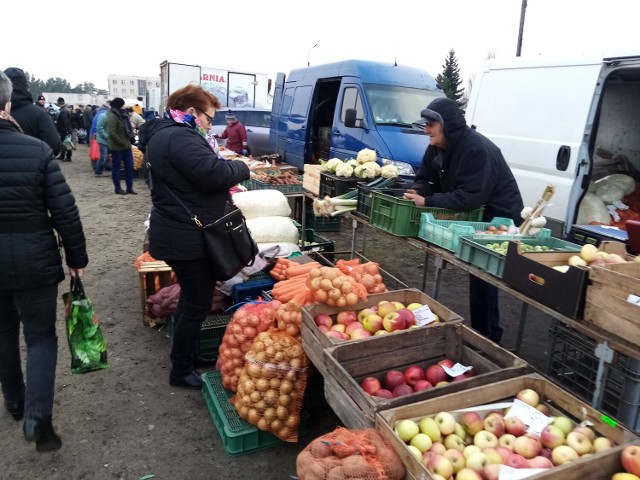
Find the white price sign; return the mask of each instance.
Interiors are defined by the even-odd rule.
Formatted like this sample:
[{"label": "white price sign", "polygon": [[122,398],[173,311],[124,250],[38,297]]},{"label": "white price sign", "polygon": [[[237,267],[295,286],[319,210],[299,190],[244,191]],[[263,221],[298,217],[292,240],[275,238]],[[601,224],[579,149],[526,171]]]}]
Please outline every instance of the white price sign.
[{"label": "white price sign", "polygon": [[526,403],[514,398],[513,405],[505,417],[505,418],[516,417],[520,418],[524,422],[527,427],[527,432],[538,434],[539,436],[544,427],[552,422],[551,418],[545,415],[540,411]]},{"label": "white price sign", "polygon": [[500,465],[499,470],[499,480],[522,480],[547,471],[549,469],[535,468],[529,468],[517,469],[504,465]]},{"label": "white price sign", "polygon": [[413,311],[416,319],[416,326],[424,326],[434,322],[435,320],[435,315],[431,310],[428,305],[423,305],[423,306]]},{"label": "white price sign", "polygon": [[473,367],[471,366],[465,366],[459,363],[457,363],[450,368],[443,365],[442,367],[447,374],[452,377],[456,377],[465,373],[468,371],[473,369]]}]

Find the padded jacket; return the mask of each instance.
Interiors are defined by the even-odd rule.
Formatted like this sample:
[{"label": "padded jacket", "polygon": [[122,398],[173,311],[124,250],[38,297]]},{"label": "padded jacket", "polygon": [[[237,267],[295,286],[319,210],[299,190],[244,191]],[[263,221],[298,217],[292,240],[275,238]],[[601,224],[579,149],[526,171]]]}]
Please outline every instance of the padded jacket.
[{"label": "padded jacket", "polygon": [[51,150],[44,142],[19,132],[15,126],[6,120],[0,120],[0,253],[0,290],[24,289],[57,284],[65,278],[58,242],[54,230],[61,236],[67,265],[72,268],[84,268],[88,262],[85,238],[75,199]]},{"label": "padded jacket", "polygon": [[524,205],[515,179],[499,148],[483,135],[467,126],[463,113],[451,99],[441,98],[431,102],[428,108],[437,112],[442,116],[447,144],[446,150],[430,145],[426,149],[421,165],[416,175],[414,187],[419,194],[425,197],[425,206],[463,211],[471,211],[484,206],[483,220],[488,221],[497,216],[511,218],[518,226],[522,220],[520,215]]},{"label": "padded jacket", "polygon": [[12,104],[11,111],[11,116],[18,122],[24,133],[33,137],[38,138],[46,143],[53,150],[54,156],[60,152],[61,144],[60,136],[52,119],[48,112],[43,108],[34,104],[33,99],[29,90],[29,85],[26,76],[22,70],[17,68],[9,68],[4,72],[11,79],[13,88],[11,99]]},{"label": "padded jacket", "polygon": [[196,226],[183,206],[178,203],[170,191],[178,197],[193,214],[205,225],[213,222],[225,214],[226,203],[231,200],[229,189],[250,176],[249,168],[244,162],[219,159],[206,140],[186,124],[177,123],[170,119],[153,119],[140,126],[139,143],[151,168],[150,177],[151,194],[153,206],[150,217],[149,237],[150,253],[154,258],[165,260],[190,260],[203,259],[207,256],[200,228]]}]

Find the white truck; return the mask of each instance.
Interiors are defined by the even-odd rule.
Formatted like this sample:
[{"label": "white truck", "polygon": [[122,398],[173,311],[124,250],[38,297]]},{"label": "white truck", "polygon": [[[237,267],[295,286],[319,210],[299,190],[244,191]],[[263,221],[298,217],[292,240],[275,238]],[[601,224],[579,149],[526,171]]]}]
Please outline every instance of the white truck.
[{"label": "white truck", "polygon": [[511,168],[521,191],[525,205],[533,205],[549,183],[555,185],[556,191],[544,214],[548,220],[555,219],[557,228],[567,233],[574,223],[587,223],[594,218],[586,218],[582,209],[586,196],[593,191],[593,182],[611,174],[624,174],[640,182],[640,51],[629,55],[594,58],[548,59],[541,57],[532,59],[520,58],[486,63],[477,71],[466,112],[466,122],[498,145]]},{"label": "white truck", "polygon": [[190,84],[200,85],[218,98],[223,107],[234,108],[269,108],[268,99],[269,81],[266,73],[233,70],[219,67],[205,67],[164,61],[160,65],[160,95],[161,99],[160,110],[164,110],[168,96],[175,91]]}]

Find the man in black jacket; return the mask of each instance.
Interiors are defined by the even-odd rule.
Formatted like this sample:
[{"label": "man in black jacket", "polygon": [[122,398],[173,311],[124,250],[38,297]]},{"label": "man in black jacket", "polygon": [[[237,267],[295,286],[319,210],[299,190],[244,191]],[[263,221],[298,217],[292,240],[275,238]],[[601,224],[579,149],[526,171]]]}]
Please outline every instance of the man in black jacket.
[{"label": "man in black jacket", "polygon": [[[58,163],[54,161],[51,149],[42,141],[23,134],[19,125],[11,116],[11,80],[0,71],[0,177],[2,181],[0,192],[0,310],[0,379],[5,408],[17,422],[24,417],[23,431],[26,441],[36,441],[36,451],[55,450],[61,448],[61,440],[52,425],[57,357],[56,312],[58,296],[58,284],[65,278],[56,233],[61,237],[70,276],[81,276],[88,262],[85,239],[77,205]],[[22,368],[19,336],[21,322],[26,345],[27,365],[25,383]]]},{"label": "man in black jacket", "polygon": [[[425,121],[425,132],[430,141],[415,179],[414,189],[406,191],[405,196],[419,206],[451,209],[461,211],[471,211],[484,206],[483,221],[489,221],[494,217],[510,218],[517,224],[521,223],[522,199],[516,181],[499,148],[491,141],[466,125],[464,114],[452,99],[440,98],[431,102],[420,114]],[[472,327],[498,344],[501,340],[503,331],[499,324],[498,288],[470,275],[470,310]]]},{"label": "man in black jacket", "polygon": [[5,70],[5,74],[9,77],[12,83],[13,89],[11,101],[12,105],[11,111],[13,117],[21,127],[25,134],[38,138],[48,144],[53,151],[54,155],[59,154],[61,147],[61,142],[54,123],[51,117],[43,105],[39,106],[33,103],[33,99],[29,90],[29,84],[25,74],[21,69],[12,67]]},{"label": "man in black jacket", "polygon": [[[63,142],[67,135],[72,135],[72,123],[71,112],[68,106],[66,105],[63,97],[59,97],[56,104],[60,108],[56,122],[57,129],[61,140]],[[71,162],[72,153],[72,149],[67,147],[66,154],[64,147],[61,151],[58,159],[64,162]]]}]

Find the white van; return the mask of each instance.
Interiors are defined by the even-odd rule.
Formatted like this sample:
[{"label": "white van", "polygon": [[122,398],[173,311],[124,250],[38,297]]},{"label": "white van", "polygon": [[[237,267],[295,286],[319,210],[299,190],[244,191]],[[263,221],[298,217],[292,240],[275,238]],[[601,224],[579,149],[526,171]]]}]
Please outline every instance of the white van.
[{"label": "white van", "polygon": [[556,186],[555,194],[544,214],[550,220],[557,221],[555,232],[568,232],[577,219],[580,204],[591,182],[611,173],[624,173],[640,181],[640,53],[632,55],[597,59],[575,58],[569,61],[560,60],[515,58],[507,61],[493,61],[483,64],[476,73],[466,113],[467,123],[498,145],[511,168],[519,185],[525,205],[533,206],[549,183]]}]

